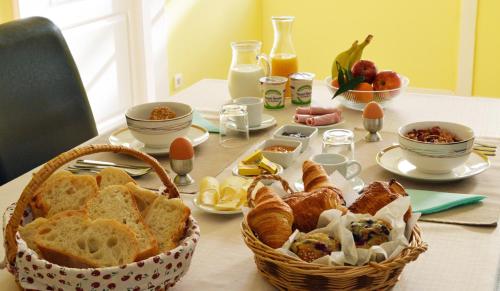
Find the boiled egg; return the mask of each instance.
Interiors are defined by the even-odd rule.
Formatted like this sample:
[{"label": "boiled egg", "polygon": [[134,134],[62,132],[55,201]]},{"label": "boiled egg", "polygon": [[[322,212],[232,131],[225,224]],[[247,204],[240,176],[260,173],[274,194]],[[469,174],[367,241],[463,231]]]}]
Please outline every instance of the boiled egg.
[{"label": "boiled egg", "polygon": [[369,119],[376,119],[383,118],[384,114],[382,107],[376,102],[374,101],[370,102],[369,102],[365,107],[363,111],[363,117]]},{"label": "boiled egg", "polygon": [[186,160],[190,159],[194,157],[194,150],[191,141],[186,138],[182,137],[178,137],[171,143],[170,148],[170,152],[169,154],[171,159],[178,160]]}]

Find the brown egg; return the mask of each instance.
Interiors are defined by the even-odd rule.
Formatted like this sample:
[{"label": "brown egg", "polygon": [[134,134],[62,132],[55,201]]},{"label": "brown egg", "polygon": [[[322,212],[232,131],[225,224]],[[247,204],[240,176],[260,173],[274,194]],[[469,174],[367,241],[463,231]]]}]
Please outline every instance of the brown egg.
[{"label": "brown egg", "polygon": [[185,160],[190,159],[194,157],[194,150],[191,141],[186,138],[182,137],[178,137],[180,138],[177,138],[171,143],[170,148],[170,152],[169,154],[171,159],[180,160]]},{"label": "brown egg", "polygon": [[376,102],[374,101],[370,102],[369,102],[365,107],[363,111],[363,117],[369,119],[376,119],[383,118],[384,114],[382,107]]}]

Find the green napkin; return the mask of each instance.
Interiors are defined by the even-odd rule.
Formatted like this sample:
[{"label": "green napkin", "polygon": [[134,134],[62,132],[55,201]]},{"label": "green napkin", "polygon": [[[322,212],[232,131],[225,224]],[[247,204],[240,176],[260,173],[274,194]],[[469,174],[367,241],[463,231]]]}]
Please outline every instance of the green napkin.
[{"label": "green napkin", "polygon": [[215,125],[211,122],[204,118],[198,111],[194,111],[192,123],[199,126],[203,127],[212,133],[219,133],[219,127]]},{"label": "green napkin", "polygon": [[445,210],[462,205],[475,203],[482,200],[487,197],[483,195],[469,194],[460,194],[441,192],[428,191],[424,190],[406,189],[407,193],[410,195],[412,210],[414,212],[419,212],[423,214],[427,214],[444,211]]}]

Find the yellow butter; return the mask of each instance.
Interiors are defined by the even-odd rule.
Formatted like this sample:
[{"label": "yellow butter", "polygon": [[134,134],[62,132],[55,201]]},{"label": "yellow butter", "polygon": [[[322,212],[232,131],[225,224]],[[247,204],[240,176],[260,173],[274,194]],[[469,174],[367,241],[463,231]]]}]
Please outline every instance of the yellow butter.
[{"label": "yellow butter", "polygon": [[254,164],[247,165],[241,162],[238,165],[238,174],[242,176],[254,176],[259,175],[262,173],[262,169],[258,166]]},{"label": "yellow butter", "polygon": [[242,160],[242,163],[245,164],[249,165],[250,164],[257,164],[263,157],[262,153],[259,149],[258,151],[256,151]]},{"label": "yellow butter", "polygon": [[217,179],[216,178],[207,176],[202,179],[200,183],[200,191],[198,197],[201,204],[206,205],[213,206],[218,203],[220,194],[219,193],[219,183]]},{"label": "yellow butter", "polygon": [[276,174],[278,169],[276,165],[264,157],[263,157],[258,164],[258,168],[259,167],[263,169],[272,174]]},{"label": "yellow butter", "polygon": [[235,210],[239,209],[238,204],[239,204],[239,200],[231,200],[225,202],[219,203],[214,206],[215,209],[223,211],[234,210]]}]

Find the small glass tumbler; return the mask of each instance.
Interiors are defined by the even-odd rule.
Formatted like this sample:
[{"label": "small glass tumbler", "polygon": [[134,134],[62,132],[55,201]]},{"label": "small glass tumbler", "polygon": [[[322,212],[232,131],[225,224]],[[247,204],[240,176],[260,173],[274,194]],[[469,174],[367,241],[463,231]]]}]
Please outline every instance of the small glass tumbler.
[{"label": "small glass tumbler", "polygon": [[332,129],[324,132],[323,135],[322,149],[322,153],[333,153],[340,154],[346,157],[350,160],[354,160],[354,135],[352,131],[345,129]]},{"label": "small glass tumbler", "polygon": [[231,104],[229,105],[224,105],[220,112],[220,121],[219,125],[220,133],[220,142],[221,146],[229,148],[238,147],[248,143],[249,139],[249,133],[248,114],[247,109],[245,105],[239,105]]}]

